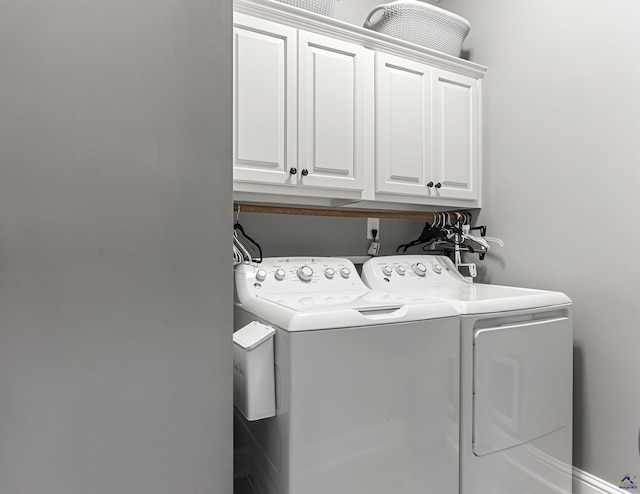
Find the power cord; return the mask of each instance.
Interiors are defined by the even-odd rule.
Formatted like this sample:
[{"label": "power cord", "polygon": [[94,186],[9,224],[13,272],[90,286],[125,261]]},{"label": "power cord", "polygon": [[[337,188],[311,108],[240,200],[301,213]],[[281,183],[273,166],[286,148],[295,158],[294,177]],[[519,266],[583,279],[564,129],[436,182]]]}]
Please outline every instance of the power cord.
[{"label": "power cord", "polygon": [[368,249],[367,253],[372,256],[376,256],[379,254],[380,248],[380,244],[377,240],[378,230],[376,229],[372,229],[371,232],[373,240],[370,245]]}]

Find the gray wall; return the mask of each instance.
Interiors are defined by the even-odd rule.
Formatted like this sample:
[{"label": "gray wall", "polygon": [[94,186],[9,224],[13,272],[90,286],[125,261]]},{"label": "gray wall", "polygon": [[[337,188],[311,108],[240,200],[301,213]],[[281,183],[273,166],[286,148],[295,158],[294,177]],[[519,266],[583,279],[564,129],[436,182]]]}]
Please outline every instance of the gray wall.
[{"label": "gray wall", "polygon": [[229,494],[232,490],[231,375],[231,259],[226,232],[231,228],[231,1],[187,0],[80,2],[69,0],[0,1],[0,491],[4,494],[167,494],[184,493]]},{"label": "gray wall", "polygon": [[[363,218],[350,218],[291,216],[277,214],[241,213],[239,219],[245,231],[261,245],[264,257],[291,256],[367,256],[367,250],[372,240],[367,238],[367,220]],[[424,221],[381,219],[380,224],[380,255],[394,255],[398,245],[412,240],[418,237],[424,226]],[[421,252],[415,248],[409,252],[416,253]]]}]

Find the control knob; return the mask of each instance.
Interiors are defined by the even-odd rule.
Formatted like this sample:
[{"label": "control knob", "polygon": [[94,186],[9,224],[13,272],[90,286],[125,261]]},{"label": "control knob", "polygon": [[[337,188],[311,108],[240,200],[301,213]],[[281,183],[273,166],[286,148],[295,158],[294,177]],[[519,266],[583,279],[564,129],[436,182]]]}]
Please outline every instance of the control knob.
[{"label": "control knob", "polygon": [[427,270],[426,266],[422,263],[416,263],[412,268],[415,274],[419,276],[424,277],[426,274]]},{"label": "control knob", "polygon": [[406,272],[406,270],[404,266],[397,266],[396,269],[397,273],[402,276],[404,276]]},{"label": "control knob", "polygon": [[264,269],[258,269],[258,270],[256,273],[256,279],[258,282],[262,282],[266,279],[267,275],[267,271]]},{"label": "control knob", "polygon": [[441,274],[442,270],[443,269],[441,265],[437,263],[434,263],[432,266],[433,271],[437,274]]},{"label": "control knob", "polygon": [[333,279],[335,275],[335,270],[332,268],[326,268],[324,272],[326,278],[329,279]]},{"label": "control knob", "polygon": [[393,272],[392,268],[389,266],[387,265],[382,268],[382,270],[384,275],[386,276],[390,276]]},{"label": "control knob", "polygon": [[285,279],[286,273],[284,269],[280,268],[279,268],[275,271],[274,275],[276,279],[276,280],[281,281]]},{"label": "control knob", "polygon": [[340,273],[342,277],[346,279],[349,278],[349,277],[351,273],[350,269],[348,267],[344,267],[340,269]]},{"label": "control knob", "polygon": [[304,282],[308,282],[312,280],[313,274],[313,269],[306,265],[298,269],[297,274],[298,278],[302,281]]}]

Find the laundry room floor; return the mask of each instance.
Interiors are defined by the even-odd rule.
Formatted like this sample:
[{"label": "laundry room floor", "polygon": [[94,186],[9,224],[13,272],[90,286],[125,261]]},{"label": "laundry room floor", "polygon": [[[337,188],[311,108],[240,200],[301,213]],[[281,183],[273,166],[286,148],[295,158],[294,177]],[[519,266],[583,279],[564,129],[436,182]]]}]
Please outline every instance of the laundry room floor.
[{"label": "laundry room floor", "polygon": [[244,477],[239,479],[234,479],[234,483],[233,494],[257,494],[257,492],[253,489],[253,485],[251,483],[248,477]]},{"label": "laundry room floor", "polygon": [[244,448],[234,448],[234,479],[233,494],[260,494],[253,484],[251,473],[247,465],[246,456],[246,452]]}]

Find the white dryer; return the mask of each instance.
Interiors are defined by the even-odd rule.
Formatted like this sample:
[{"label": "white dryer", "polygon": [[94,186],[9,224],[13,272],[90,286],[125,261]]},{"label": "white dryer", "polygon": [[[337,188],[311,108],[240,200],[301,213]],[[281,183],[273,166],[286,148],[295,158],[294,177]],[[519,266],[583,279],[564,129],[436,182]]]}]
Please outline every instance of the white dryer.
[{"label": "white dryer", "polygon": [[253,459],[252,476],[260,494],[416,494],[458,494],[459,394],[459,316],[450,305],[411,295],[380,293],[366,288],[351,262],[344,258],[267,258],[258,266],[244,264],[236,267],[236,287],[235,328],[241,328],[253,321],[273,326],[276,331],[274,338],[276,377],[276,416],[249,422],[236,410],[236,427]]},{"label": "white dryer", "polygon": [[461,374],[460,493],[465,494],[518,494],[572,493],[572,349],[573,329],[570,299],[564,293],[484,284],[473,284],[459,274],[451,260],[445,256],[425,255],[402,255],[370,259],[363,265],[362,276],[366,284],[374,289],[436,298],[451,303],[461,316]]}]

